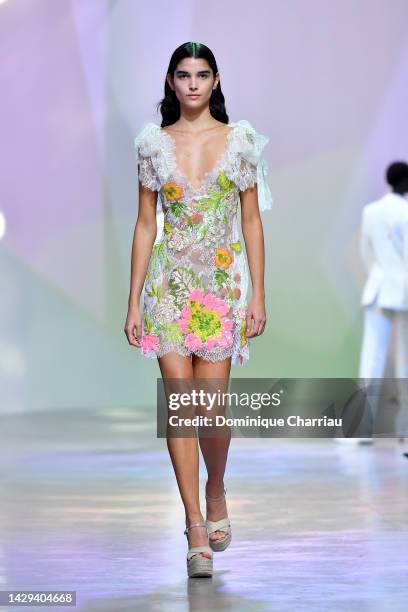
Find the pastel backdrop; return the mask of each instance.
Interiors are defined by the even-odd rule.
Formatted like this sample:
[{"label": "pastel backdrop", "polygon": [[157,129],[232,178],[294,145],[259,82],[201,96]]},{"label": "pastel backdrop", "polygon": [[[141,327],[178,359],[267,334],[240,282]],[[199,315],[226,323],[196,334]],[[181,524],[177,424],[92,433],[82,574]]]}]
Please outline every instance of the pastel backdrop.
[{"label": "pastel backdrop", "polygon": [[362,205],[384,193],[383,170],[392,158],[407,157],[408,59],[408,3],[404,0],[320,0],[190,1],[78,0],[10,0],[0,3],[1,170],[0,205],[7,226],[0,244],[0,412],[131,406],[155,406],[155,380],[159,373],[156,361],[144,359],[127,344],[123,330],[129,285],[131,239],[137,212],[137,173],[132,139],[146,121],[161,121],[154,108],[162,95],[166,68],[171,54],[178,45],[189,40],[204,42],[216,53],[230,121],[246,118],[271,140],[265,152],[270,168],[270,187],[275,200],[273,211],[263,214],[266,242],[267,331],[251,343],[251,358],[246,368],[233,367],[233,377],[356,376],[363,319],[359,303],[364,274],[358,255],[358,233]]}]

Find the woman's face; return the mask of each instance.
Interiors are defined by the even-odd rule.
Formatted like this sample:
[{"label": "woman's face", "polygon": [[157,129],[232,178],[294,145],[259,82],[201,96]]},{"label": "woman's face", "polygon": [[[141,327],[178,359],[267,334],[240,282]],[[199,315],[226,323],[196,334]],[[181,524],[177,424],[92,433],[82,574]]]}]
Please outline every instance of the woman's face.
[{"label": "woman's face", "polygon": [[191,109],[208,105],[213,90],[217,87],[219,80],[219,76],[218,72],[213,78],[213,73],[208,63],[205,59],[197,58],[184,58],[176,67],[173,78],[168,74],[167,79],[171,88],[173,89],[181,106]]}]

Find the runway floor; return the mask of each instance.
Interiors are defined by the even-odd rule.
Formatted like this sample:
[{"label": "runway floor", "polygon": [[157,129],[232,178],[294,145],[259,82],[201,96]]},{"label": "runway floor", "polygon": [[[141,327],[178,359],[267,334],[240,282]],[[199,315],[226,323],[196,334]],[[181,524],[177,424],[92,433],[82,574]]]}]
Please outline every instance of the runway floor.
[{"label": "runway floor", "polygon": [[[115,612],[152,611],[339,611],[406,611],[408,607],[408,460],[401,455],[408,448],[394,439],[378,440],[374,446],[337,445],[333,440],[246,439],[232,438],[225,482],[234,539],[226,552],[214,553],[214,578],[187,579],[186,568],[187,539],[184,535],[184,515],[165,440],[156,438],[154,415],[133,409],[118,408],[109,410],[1,416],[0,447],[0,590],[76,590],[78,610]],[[34,607],[30,610],[70,610],[74,607]],[[201,461],[202,491],[205,478],[204,465]]]}]

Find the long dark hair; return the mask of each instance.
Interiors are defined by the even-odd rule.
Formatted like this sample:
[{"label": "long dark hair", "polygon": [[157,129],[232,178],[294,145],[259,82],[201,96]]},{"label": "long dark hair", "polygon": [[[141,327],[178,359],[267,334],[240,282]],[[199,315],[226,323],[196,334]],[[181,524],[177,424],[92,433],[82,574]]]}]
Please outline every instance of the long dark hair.
[{"label": "long dark hair", "polygon": [[[172,54],[166,76],[169,74],[173,75],[179,62],[185,58],[201,58],[206,60],[213,72],[214,77],[218,70],[216,61],[213,53],[208,47],[200,43],[188,42],[179,46]],[[164,91],[164,98],[158,103],[157,108],[160,112],[162,116],[161,127],[165,127],[174,123],[180,118],[180,105],[175,93],[171,88],[166,77]],[[226,110],[225,103],[225,99],[221,89],[221,85],[219,81],[215,90],[212,91],[209,103],[209,109],[212,116],[219,121],[228,124],[229,120]]]}]

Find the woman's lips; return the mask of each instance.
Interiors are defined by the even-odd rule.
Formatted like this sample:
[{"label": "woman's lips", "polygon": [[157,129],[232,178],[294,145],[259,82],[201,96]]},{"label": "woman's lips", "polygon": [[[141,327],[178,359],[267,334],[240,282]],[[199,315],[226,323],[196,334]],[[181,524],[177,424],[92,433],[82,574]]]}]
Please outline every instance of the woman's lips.
[{"label": "woman's lips", "polygon": [[198,94],[194,95],[189,95],[187,96],[193,99],[195,99],[201,96]]}]

